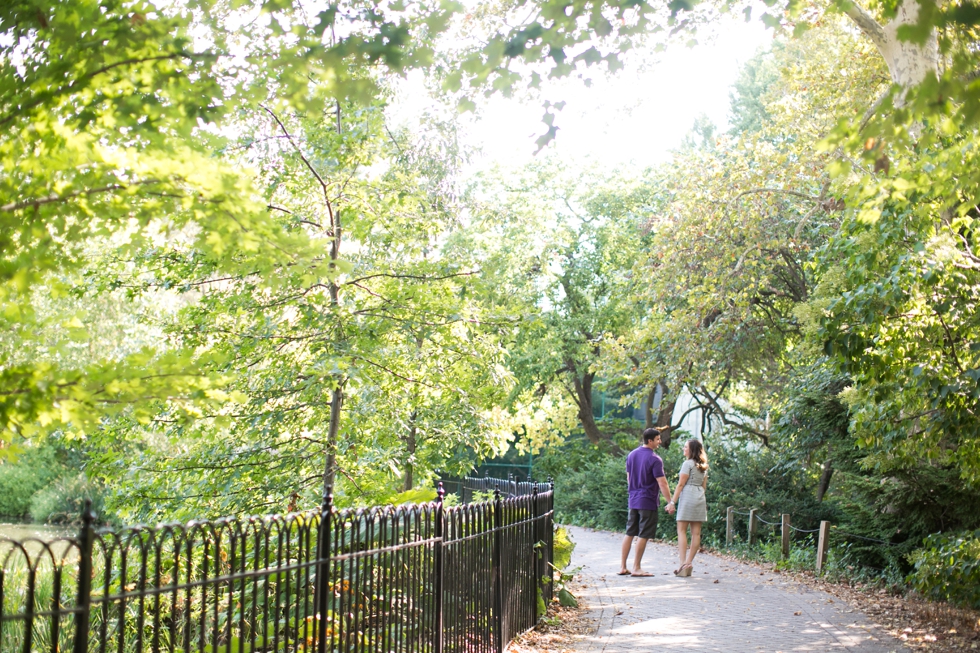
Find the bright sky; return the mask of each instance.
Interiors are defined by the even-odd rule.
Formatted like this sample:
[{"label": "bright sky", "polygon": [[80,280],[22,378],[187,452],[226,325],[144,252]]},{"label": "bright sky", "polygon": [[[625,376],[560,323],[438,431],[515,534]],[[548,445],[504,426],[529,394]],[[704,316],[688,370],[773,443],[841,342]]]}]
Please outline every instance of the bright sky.
[{"label": "bright sky", "polygon": [[[696,117],[704,113],[723,130],[727,125],[730,87],[742,65],[771,40],[771,34],[756,20],[747,23],[739,19],[733,19],[720,29],[713,40],[691,48],[677,46],[660,55],[658,63],[644,66],[629,65],[612,78],[597,79],[589,89],[579,80],[564,80],[544,89],[543,96],[550,100],[568,102],[555,121],[559,129],[557,140],[544,152],[564,159],[574,167],[598,166],[605,167],[645,166],[665,161],[689,131]],[[544,132],[542,100],[518,101],[494,96],[480,111],[480,119],[472,121],[466,135],[469,144],[482,148],[483,154],[474,164],[474,171],[500,165],[507,168],[521,166],[534,159],[536,137]],[[411,110],[403,108],[396,113],[410,119]]]}]

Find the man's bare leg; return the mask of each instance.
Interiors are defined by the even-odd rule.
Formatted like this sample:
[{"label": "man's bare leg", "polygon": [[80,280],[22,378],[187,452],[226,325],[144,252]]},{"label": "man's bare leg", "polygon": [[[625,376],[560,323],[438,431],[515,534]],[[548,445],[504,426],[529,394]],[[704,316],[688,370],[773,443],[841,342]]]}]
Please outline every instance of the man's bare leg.
[{"label": "man's bare leg", "polygon": [[627,561],[633,541],[633,536],[625,536],[622,544],[621,559],[621,568],[619,574],[622,575],[626,575],[630,573],[627,567]]},{"label": "man's bare leg", "polygon": [[633,576],[651,576],[652,574],[644,571],[641,566],[641,561],[644,554],[646,545],[648,540],[644,538],[637,538],[637,544],[634,556],[633,568],[631,572]]}]

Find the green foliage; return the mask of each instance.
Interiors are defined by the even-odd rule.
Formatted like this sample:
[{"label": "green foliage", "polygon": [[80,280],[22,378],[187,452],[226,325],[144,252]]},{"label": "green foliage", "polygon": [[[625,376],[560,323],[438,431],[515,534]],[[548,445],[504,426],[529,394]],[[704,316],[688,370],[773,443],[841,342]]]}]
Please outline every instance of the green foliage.
[{"label": "green foliage", "polygon": [[[764,52],[756,55],[742,67],[730,93],[730,130],[737,134],[751,133],[762,131],[771,118],[765,99],[766,95],[779,80],[779,72],[772,56]],[[779,42],[775,42],[774,47],[779,47]]]},{"label": "green foliage", "polygon": [[534,458],[535,475],[541,478],[551,477],[557,479],[570,474],[574,474],[588,466],[603,462],[611,455],[617,455],[622,451],[630,451],[638,445],[639,435],[642,431],[642,424],[633,419],[607,418],[597,420],[597,424],[603,433],[607,434],[609,439],[593,444],[581,431],[573,433],[560,443],[546,447]]},{"label": "green foliage", "polygon": [[830,303],[822,332],[827,350],[841,371],[849,375],[854,383],[844,397],[851,411],[854,434],[862,446],[887,450],[891,456],[873,458],[887,467],[896,456],[907,466],[922,460],[957,466],[964,480],[975,485],[980,479],[980,421],[972,408],[980,392],[980,353],[970,345],[980,334],[976,308],[980,277],[958,250],[958,234],[932,217],[889,205],[875,221],[848,220],[839,237],[829,244],[825,256],[829,266],[837,268],[841,259],[847,262],[832,289],[837,298]]},{"label": "green foliage", "polygon": [[620,531],[625,528],[628,513],[627,506],[627,490],[625,472],[625,457],[615,456],[606,458],[598,462],[590,463],[580,470],[556,477],[555,482],[556,491],[555,502],[556,520],[565,523]]},{"label": "green foliage", "polygon": [[29,509],[31,519],[36,523],[64,524],[76,522],[82,513],[86,500],[92,500],[92,508],[98,517],[104,520],[106,516],[103,510],[104,505],[103,490],[99,485],[88,480],[84,474],[62,476],[34,494],[31,499]]},{"label": "green foliage", "polygon": [[840,507],[840,516],[835,523],[842,531],[886,541],[889,545],[846,538],[834,539],[848,545],[849,558],[852,563],[879,569],[891,568],[904,575],[911,570],[907,556],[932,533],[957,531],[980,528],[980,516],[973,507],[980,504],[980,491],[963,485],[958,479],[958,471],[954,468],[922,463],[908,467],[896,467],[877,475],[858,473],[842,475],[835,502]]},{"label": "green foliage", "polygon": [[926,539],[923,547],[909,556],[916,570],[909,575],[909,581],[918,592],[934,600],[945,601],[973,608],[980,608],[980,531],[970,531],[956,534],[936,533]]},{"label": "green foliage", "polygon": [[612,443],[612,435],[596,424],[594,401],[606,384],[615,387],[620,379],[601,377],[602,341],[614,340],[627,334],[638,317],[634,300],[639,278],[631,274],[632,258],[645,237],[634,198],[616,192],[623,184],[617,180],[616,189],[599,179],[585,181],[560,163],[549,161],[504,178],[484,180],[482,192],[493,196],[494,202],[480,206],[478,227],[466,244],[476,253],[495,284],[488,297],[511,314],[524,316],[509,345],[506,361],[516,380],[507,407],[519,444],[535,452],[581,429],[593,444]]},{"label": "green foliage", "polygon": [[[782,455],[773,449],[717,443],[708,449],[709,467],[706,496],[708,507],[708,522],[704,525],[702,538],[707,543],[714,545],[724,544],[726,535],[726,508],[732,506],[741,512],[757,508],[759,516],[771,522],[779,522],[781,513],[790,513],[794,526],[806,530],[817,529],[821,520],[839,521],[840,513],[832,503],[817,501],[813,486],[813,478],[804,468],[786,466]],[[737,536],[744,541],[747,537],[747,517],[739,516],[736,523]],[[758,534],[764,539],[772,538],[777,529],[763,525]]]},{"label": "green foliage", "polygon": [[436,500],[437,496],[437,491],[433,488],[415,488],[396,494],[388,503],[397,505],[404,504],[418,504],[431,502]]},{"label": "green foliage", "polygon": [[15,461],[0,462],[0,515],[9,519],[23,519],[31,515],[32,498],[60,476],[67,472],[58,459],[56,450],[52,445],[27,448]]},{"label": "green foliage", "polygon": [[568,530],[560,526],[556,526],[553,538],[553,564],[555,568],[561,571],[566,569],[570,563],[575,546],[575,544],[571,539]]},{"label": "green foliage", "polygon": [[798,370],[791,378],[786,400],[777,409],[772,431],[786,452],[795,454],[792,460],[793,464],[809,458],[822,447],[843,449],[854,452],[856,448],[849,432],[849,410],[839,396],[849,385],[851,379],[832,370],[825,359],[818,359],[814,364]]}]

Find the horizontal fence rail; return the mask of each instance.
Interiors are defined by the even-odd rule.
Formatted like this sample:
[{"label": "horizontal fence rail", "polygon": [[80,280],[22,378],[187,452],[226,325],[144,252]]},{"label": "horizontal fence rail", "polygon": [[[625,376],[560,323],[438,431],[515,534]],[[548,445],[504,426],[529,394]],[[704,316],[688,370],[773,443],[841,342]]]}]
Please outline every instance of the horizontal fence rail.
[{"label": "horizontal fence rail", "polygon": [[336,511],[328,495],[320,509],[280,516],[223,519],[152,527],[95,530],[95,515],[86,506],[78,536],[49,541],[0,539],[0,652],[155,653],[351,652],[420,653],[469,652],[500,653],[508,640],[534,626],[552,595],[553,485],[535,483],[528,493],[505,496],[498,490],[491,501],[444,507],[441,487],[437,502]]}]

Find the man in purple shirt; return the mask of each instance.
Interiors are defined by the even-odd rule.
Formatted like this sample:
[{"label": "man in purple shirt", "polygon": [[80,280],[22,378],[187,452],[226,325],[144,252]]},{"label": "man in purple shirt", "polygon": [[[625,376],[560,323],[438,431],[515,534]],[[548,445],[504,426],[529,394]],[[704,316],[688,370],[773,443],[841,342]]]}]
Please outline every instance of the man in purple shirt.
[{"label": "man in purple shirt", "polygon": [[[664,473],[663,460],[654,452],[661,445],[661,431],[655,428],[647,428],[642,435],[644,444],[631,452],[627,457],[626,465],[629,501],[629,515],[625,538],[622,545],[621,568],[617,575],[648,576],[654,575],[643,570],[641,564],[647,541],[655,536],[658,519],[659,501],[662,492],[664,497],[671,496]],[[627,568],[627,561],[634,538],[638,538],[632,571]],[[668,501],[666,508],[668,512],[673,512],[673,501]]]}]

